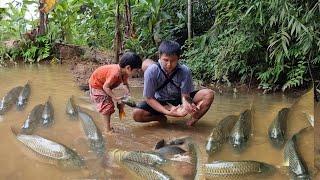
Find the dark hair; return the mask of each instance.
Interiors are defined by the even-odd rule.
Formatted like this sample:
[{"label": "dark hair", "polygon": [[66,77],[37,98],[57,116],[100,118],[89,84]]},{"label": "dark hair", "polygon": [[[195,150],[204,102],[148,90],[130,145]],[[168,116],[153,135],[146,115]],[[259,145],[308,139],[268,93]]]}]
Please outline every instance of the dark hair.
[{"label": "dark hair", "polygon": [[125,53],[121,56],[119,64],[121,68],[125,68],[128,64],[132,69],[140,69],[142,65],[142,61],[140,57],[136,54],[132,52],[127,52]]},{"label": "dark hair", "polygon": [[161,42],[161,43],[158,49],[159,51],[160,57],[162,54],[171,55],[175,55],[180,56],[181,54],[181,47],[177,42],[169,40],[168,40]]}]

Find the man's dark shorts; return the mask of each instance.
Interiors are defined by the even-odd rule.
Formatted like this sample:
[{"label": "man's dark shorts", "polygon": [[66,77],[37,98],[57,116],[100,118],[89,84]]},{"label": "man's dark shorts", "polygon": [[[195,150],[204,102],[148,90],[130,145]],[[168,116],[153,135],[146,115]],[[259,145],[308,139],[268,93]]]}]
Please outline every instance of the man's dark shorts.
[{"label": "man's dark shorts", "polygon": [[[147,104],[146,101],[141,101],[143,102],[138,103],[136,107],[144,110],[149,112],[154,115],[160,115],[164,114],[157,111]],[[179,98],[179,99],[163,101],[157,100],[161,105],[168,105],[168,103],[173,104],[171,105],[178,106],[180,104],[182,104],[181,98]],[[199,91],[194,91],[190,93],[190,97],[193,98],[194,98],[195,94]]]}]

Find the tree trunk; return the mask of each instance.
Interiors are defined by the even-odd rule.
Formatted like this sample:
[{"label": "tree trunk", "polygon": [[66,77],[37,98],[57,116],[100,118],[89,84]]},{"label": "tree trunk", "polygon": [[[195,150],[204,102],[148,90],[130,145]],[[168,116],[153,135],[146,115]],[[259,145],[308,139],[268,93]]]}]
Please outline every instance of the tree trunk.
[{"label": "tree trunk", "polygon": [[120,2],[118,1],[116,1],[116,19],[115,32],[114,49],[114,63],[118,63],[119,61],[119,56],[121,45],[121,40],[120,23]]},{"label": "tree trunk", "polygon": [[126,25],[125,34],[127,39],[130,39],[131,38],[133,34],[133,30],[131,16],[131,11],[130,0],[125,0],[125,27]]},{"label": "tree trunk", "polygon": [[188,7],[187,11],[188,17],[187,27],[188,31],[188,39],[189,41],[192,37],[192,0],[188,0]]},{"label": "tree trunk", "polygon": [[45,34],[46,28],[46,24],[45,26],[46,22],[46,17],[45,13],[44,13],[41,11],[40,10],[41,9],[44,7],[44,3],[43,0],[39,0],[39,9],[40,17],[39,31],[39,35],[41,35]]}]

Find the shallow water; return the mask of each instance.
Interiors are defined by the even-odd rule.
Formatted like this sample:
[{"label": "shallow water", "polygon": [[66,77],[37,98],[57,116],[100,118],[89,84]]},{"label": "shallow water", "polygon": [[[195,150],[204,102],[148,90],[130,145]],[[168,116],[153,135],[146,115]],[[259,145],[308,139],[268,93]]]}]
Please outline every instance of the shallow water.
[{"label": "shallow water", "polygon": [[[103,122],[100,116],[89,102],[86,94],[78,89],[65,66],[29,65],[24,65],[17,67],[0,69],[0,98],[12,88],[19,85],[23,85],[30,79],[31,93],[29,101],[24,111],[19,112],[13,107],[1,118],[0,127],[0,163],[0,177],[4,179],[103,179],[130,179],[134,178],[128,171],[106,157],[103,161],[96,158],[95,154],[89,149],[80,121],[70,121],[65,112],[65,105],[70,96],[74,96],[75,103],[87,109],[87,111],[94,119],[99,128],[103,131]],[[156,123],[148,123],[144,124],[134,122],[131,117],[132,109],[126,106],[126,118],[120,122],[117,111],[112,117],[112,124],[115,130],[114,135],[104,135],[107,151],[116,148],[124,150],[143,150],[148,151],[152,150],[156,142],[162,139],[168,140],[183,136],[191,136],[199,145],[201,153],[201,159],[203,163],[215,160],[253,160],[260,161],[277,166],[281,166],[283,162],[283,150],[272,147],[267,137],[267,130],[271,122],[281,108],[292,106],[288,121],[288,136],[309,125],[303,111],[313,114],[313,93],[308,93],[299,99],[288,98],[280,94],[265,95],[261,94],[242,94],[235,96],[231,94],[220,95],[216,93],[214,102],[206,115],[193,128],[189,128],[184,125],[185,119],[169,119],[169,124],[164,127]],[[55,122],[51,128],[38,128],[34,133],[66,145],[76,150],[80,155],[84,156],[88,165],[88,169],[76,170],[64,170],[40,160],[31,153],[26,151],[24,146],[16,140],[11,131],[11,127],[20,128],[31,110],[35,105],[45,102],[50,95],[53,106]],[[206,139],[213,127],[224,117],[231,114],[238,114],[250,107],[252,101],[254,109],[254,130],[248,148],[240,154],[233,151],[228,143],[223,146],[222,150],[211,157],[207,156],[204,147]],[[303,158],[306,162],[311,172],[316,173],[313,167],[314,161],[314,147],[313,130],[302,134],[298,144]],[[192,166],[187,163],[175,163],[163,168],[173,177],[177,179],[189,179]],[[288,175],[281,171],[278,171],[274,174],[263,179],[288,179]],[[142,88],[132,88],[132,96],[138,100],[142,100]],[[121,88],[115,93],[122,94]]]}]

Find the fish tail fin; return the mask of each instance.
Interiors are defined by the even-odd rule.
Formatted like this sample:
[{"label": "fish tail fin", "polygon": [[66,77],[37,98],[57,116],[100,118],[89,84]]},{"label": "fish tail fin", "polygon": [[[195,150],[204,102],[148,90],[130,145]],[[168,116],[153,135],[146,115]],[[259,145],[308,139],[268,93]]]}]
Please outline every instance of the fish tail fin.
[{"label": "fish tail fin", "polygon": [[314,116],[311,115],[304,111],[303,110],[303,114],[307,117],[306,118],[311,125],[312,126],[314,127]]}]

